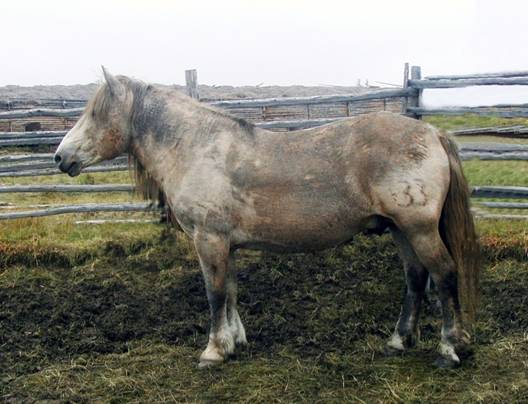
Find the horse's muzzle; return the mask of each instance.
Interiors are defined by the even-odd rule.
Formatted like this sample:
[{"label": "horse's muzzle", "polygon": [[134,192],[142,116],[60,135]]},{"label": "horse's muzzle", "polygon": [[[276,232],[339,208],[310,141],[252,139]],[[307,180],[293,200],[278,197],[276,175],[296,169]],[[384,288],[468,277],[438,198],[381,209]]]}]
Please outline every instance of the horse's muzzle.
[{"label": "horse's muzzle", "polygon": [[70,156],[65,155],[58,152],[54,155],[54,160],[60,170],[65,173],[72,177],[79,175],[81,171],[82,167],[81,162],[76,160]]}]

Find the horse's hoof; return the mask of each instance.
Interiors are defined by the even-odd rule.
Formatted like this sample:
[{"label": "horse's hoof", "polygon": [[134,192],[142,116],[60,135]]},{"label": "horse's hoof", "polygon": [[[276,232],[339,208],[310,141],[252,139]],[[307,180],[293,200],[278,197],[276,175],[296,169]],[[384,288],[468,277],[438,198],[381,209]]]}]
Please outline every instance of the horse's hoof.
[{"label": "horse's hoof", "polygon": [[461,362],[441,356],[435,360],[434,365],[436,368],[443,369],[454,369],[459,367]]},{"label": "horse's hoof", "polygon": [[223,361],[213,360],[200,360],[198,364],[198,368],[201,369],[210,368],[215,367],[223,363]]},{"label": "horse's hoof", "polygon": [[383,352],[386,357],[391,357],[400,356],[406,351],[399,349],[397,349],[391,346],[387,345],[385,345],[384,350],[384,352]]}]

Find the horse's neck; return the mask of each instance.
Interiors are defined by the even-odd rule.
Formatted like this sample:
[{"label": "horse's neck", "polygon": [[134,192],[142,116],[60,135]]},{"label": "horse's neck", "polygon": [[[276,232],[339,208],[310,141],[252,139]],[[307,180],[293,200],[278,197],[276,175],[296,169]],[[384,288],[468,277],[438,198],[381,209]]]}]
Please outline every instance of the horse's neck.
[{"label": "horse's neck", "polygon": [[182,111],[175,107],[175,103],[165,91],[156,90],[151,93],[146,95],[140,104],[136,105],[133,113],[130,152],[133,156],[156,181],[160,183],[163,182],[163,168],[161,163],[166,161],[166,155],[169,151],[173,151],[180,141],[181,133],[181,126],[179,122],[184,119]]},{"label": "horse's neck", "polygon": [[218,112],[198,104],[189,97],[164,91],[156,91],[152,94],[147,95],[142,103],[135,112],[134,125],[136,129],[132,136],[131,152],[153,178],[160,183],[164,182],[164,178],[194,159],[196,150],[214,141],[217,133],[229,133],[237,137],[242,130],[232,119]]}]

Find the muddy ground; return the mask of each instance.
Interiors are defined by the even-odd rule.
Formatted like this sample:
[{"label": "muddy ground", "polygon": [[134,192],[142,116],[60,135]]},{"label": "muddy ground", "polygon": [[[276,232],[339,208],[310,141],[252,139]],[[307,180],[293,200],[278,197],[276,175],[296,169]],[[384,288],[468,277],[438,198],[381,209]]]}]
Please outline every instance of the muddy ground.
[{"label": "muddy ground", "polygon": [[239,402],[453,402],[526,402],[528,398],[528,265],[526,261],[526,235],[516,244],[502,242],[493,234],[484,239],[487,259],[483,280],[483,299],[475,334],[475,354],[457,370],[439,370],[432,367],[439,334],[439,314],[435,304],[427,303],[421,324],[422,344],[402,357],[385,358],[381,350],[397,319],[404,286],[401,264],[389,237],[360,237],[348,245],[320,253],[300,255],[241,253],[239,258],[240,310],[250,343],[226,364],[214,369],[198,370],[195,363],[207,340],[208,308],[201,276],[189,242],[173,231],[161,230],[154,238],[124,242],[105,241],[95,250],[76,252],[28,244],[0,244],[0,400],[10,402],[49,400],[55,402],[195,402],[223,400]]}]

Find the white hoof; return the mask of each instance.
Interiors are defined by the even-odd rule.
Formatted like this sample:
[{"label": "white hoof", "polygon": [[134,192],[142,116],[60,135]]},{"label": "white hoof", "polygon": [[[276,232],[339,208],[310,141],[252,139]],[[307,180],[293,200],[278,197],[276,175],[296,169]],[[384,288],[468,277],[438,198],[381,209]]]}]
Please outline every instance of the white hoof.
[{"label": "white hoof", "polygon": [[201,353],[199,367],[206,367],[223,362],[228,356],[234,354],[235,342],[232,334],[229,329],[214,334],[210,334],[209,338],[209,342],[206,349]]},{"label": "white hoof", "polygon": [[441,356],[446,359],[454,363],[455,364],[460,364],[460,360],[456,352],[454,346],[444,341],[443,341],[441,342],[440,342],[438,350]]},{"label": "white hoof", "polygon": [[390,348],[391,348],[398,351],[404,351],[405,349],[402,338],[400,336],[397,332],[394,332],[389,340],[388,340],[386,345]]}]

